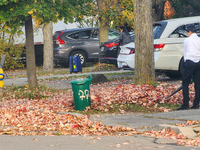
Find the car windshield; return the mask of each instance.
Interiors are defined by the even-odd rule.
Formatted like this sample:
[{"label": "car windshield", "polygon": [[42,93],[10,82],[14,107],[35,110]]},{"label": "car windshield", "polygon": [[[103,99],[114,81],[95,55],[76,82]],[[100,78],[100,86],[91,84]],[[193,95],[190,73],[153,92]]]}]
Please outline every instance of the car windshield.
[{"label": "car windshield", "polygon": [[109,31],[108,39],[111,40],[119,38],[120,34],[113,31]]}]

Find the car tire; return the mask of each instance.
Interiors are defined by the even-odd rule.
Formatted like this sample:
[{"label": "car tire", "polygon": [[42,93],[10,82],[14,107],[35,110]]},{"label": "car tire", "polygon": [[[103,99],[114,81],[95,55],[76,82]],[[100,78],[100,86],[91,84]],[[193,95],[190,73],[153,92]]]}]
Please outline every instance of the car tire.
[{"label": "car tire", "polygon": [[86,56],[85,52],[81,51],[74,51],[69,55],[72,56],[79,56],[80,57],[82,66],[84,66],[86,62]]}]

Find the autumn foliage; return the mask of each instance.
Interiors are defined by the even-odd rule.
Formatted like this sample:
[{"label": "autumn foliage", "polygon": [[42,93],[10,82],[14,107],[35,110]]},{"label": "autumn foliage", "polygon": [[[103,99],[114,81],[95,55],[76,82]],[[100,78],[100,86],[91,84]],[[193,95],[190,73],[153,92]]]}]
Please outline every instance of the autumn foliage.
[{"label": "autumn foliage", "polygon": [[[74,112],[74,104],[72,91],[62,92],[55,91],[55,92],[37,90],[37,93],[44,96],[38,97],[30,97],[30,98],[18,95],[16,98],[16,93],[19,90],[13,90],[9,92],[5,92],[1,88],[0,115],[0,124],[3,128],[0,129],[0,135],[12,135],[16,136],[23,135],[21,136],[30,135],[93,135],[97,136],[104,135],[121,135],[130,136],[136,134],[140,134],[157,138],[167,138],[177,140],[178,145],[191,145],[200,146],[200,141],[198,140],[189,139],[185,136],[181,134],[176,134],[172,129],[165,129],[158,131],[149,131],[139,132],[135,129],[127,127],[111,126],[104,125],[100,122],[94,121],[90,119],[90,115],[81,115],[76,116],[69,112]],[[121,115],[127,112],[123,109],[123,105],[130,103],[138,106],[142,106],[145,108],[153,108],[162,111],[171,111],[171,110],[160,106],[165,103],[173,105],[182,103],[182,94],[180,91],[168,99],[164,98],[169,95],[181,85],[173,85],[160,82],[160,85],[156,87],[149,85],[140,85],[130,84],[128,80],[122,83],[119,81],[114,81],[101,84],[91,85],[90,89],[91,93],[91,106],[85,109],[85,113],[90,110],[95,110],[101,112],[108,112],[114,108],[113,105],[119,105]],[[179,126],[185,126],[197,124],[200,122],[198,121],[188,121],[184,124],[175,124]],[[190,86],[190,98],[194,100],[194,92],[193,83]],[[23,92],[27,92],[30,90],[25,88]]]},{"label": "autumn foliage", "polygon": [[171,2],[168,0],[167,0],[164,5],[164,18],[167,19],[172,19],[172,16],[176,14],[174,13],[176,13],[174,8],[172,6],[172,2]]}]

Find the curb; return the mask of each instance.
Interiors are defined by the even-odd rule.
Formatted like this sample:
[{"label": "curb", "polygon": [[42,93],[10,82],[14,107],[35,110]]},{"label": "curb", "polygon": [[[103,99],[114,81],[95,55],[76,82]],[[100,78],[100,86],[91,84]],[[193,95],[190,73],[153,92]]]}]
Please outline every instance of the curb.
[{"label": "curb", "polygon": [[[64,77],[76,76],[78,76],[76,77],[85,75],[100,74],[115,73],[131,72],[129,71],[131,70],[119,70],[115,71],[108,71],[92,72],[81,73],[73,74],[67,74],[57,75],[41,76],[37,76],[37,80],[42,79],[48,79],[56,77],[59,77],[57,78],[61,77],[66,76]],[[5,86],[10,86],[15,85],[19,86],[20,85],[24,85],[28,84],[28,79],[27,77],[24,77],[20,78],[5,78],[4,81]]]},{"label": "curb", "polygon": [[197,136],[197,135],[193,130],[191,127],[181,127],[173,125],[163,124],[159,124],[155,126],[155,129],[160,130],[164,129],[168,129],[171,128],[176,134],[180,134],[181,133],[183,135],[188,137],[189,138],[193,138]]}]

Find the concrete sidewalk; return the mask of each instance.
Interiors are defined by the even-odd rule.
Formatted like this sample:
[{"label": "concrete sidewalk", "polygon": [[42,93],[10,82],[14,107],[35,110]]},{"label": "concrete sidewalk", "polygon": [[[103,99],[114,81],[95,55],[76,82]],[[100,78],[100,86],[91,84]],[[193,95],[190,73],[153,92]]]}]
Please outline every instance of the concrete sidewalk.
[{"label": "concrete sidewalk", "polygon": [[200,131],[199,125],[188,126],[184,127],[175,126],[174,124],[186,123],[187,120],[191,120],[195,121],[200,119],[199,115],[200,113],[200,109],[197,110],[184,110],[180,111],[164,112],[153,114],[142,114],[138,113],[126,114],[120,114],[116,115],[116,114],[96,115],[92,115],[90,119],[101,122],[106,125],[117,126],[124,126],[132,128],[134,128],[139,131],[156,130],[161,130],[165,128],[168,129],[169,127],[173,130],[178,134],[181,133],[189,138],[197,138],[197,134],[193,130]]},{"label": "concrete sidewalk", "polygon": [[[37,79],[42,79],[55,78],[64,77],[79,76],[87,75],[98,74],[113,73],[119,73],[126,72],[130,72],[130,70],[119,70],[115,71],[106,71],[94,72],[80,73],[74,74],[76,73],[68,74],[58,75],[42,76],[38,76]],[[28,84],[28,79],[26,78],[5,78],[4,81],[5,86],[18,85],[18,86],[20,85],[24,85]],[[49,86],[51,86],[50,84]],[[52,86],[54,86],[53,84]]]}]

